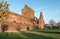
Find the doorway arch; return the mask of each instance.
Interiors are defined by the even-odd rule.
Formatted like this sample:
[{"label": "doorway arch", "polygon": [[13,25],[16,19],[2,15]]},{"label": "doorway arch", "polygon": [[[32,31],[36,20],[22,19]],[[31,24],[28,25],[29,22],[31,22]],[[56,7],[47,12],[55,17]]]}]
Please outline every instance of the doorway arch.
[{"label": "doorway arch", "polygon": [[1,31],[4,32],[8,30],[8,25],[6,24],[2,24],[1,27]]},{"label": "doorway arch", "polygon": [[27,30],[29,30],[29,27],[27,27]]}]

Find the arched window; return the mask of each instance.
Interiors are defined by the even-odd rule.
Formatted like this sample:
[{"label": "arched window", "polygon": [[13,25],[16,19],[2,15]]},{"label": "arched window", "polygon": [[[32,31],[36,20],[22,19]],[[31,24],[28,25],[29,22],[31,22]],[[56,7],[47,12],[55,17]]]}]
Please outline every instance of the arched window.
[{"label": "arched window", "polygon": [[37,21],[37,24],[39,24],[39,21]]}]

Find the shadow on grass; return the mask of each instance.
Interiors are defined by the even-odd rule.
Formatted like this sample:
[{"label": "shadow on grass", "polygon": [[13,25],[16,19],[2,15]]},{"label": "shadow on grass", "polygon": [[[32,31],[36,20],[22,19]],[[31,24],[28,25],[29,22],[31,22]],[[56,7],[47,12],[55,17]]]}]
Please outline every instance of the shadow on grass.
[{"label": "shadow on grass", "polygon": [[53,32],[41,31],[43,33],[47,33],[56,34],[60,34],[60,32]]},{"label": "shadow on grass", "polygon": [[22,34],[23,34],[30,38],[31,39],[55,39],[55,38],[43,36],[36,34],[28,33],[22,32]]},{"label": "shadow on grass", "polygon": [[0,32],[0,39],[23,39],[23,38],[19,36],[21,35],[17,35],[16,33],[11,33],[3,32],[5,33]]},{"label": "shadow on grass", "polygon": [[60,34],[60,30],[59,32],[54,30],[49,30],[51,31],[45,30],[30,30],[33,31],[45,33],[57,34]]}]

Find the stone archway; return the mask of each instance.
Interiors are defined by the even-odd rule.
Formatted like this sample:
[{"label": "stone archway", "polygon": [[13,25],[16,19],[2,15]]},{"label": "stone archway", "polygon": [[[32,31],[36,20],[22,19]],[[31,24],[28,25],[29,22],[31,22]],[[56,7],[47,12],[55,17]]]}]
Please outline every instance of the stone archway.
[{"label": "stone archway", "polygon": [[27,30],[29,30],[29,27],[27,27]]},{"label": "stone archway", "polygon": [[8,30],[8,25],[6,24],[2,24],[1,27],[1,31],[4,32]]}]

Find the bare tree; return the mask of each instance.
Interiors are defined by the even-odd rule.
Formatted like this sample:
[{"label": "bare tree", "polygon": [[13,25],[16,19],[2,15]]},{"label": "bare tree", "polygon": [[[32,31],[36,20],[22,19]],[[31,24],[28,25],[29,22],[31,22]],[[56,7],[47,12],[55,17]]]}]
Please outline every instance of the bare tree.
[{"label": "bare tree", "polygon": [[5,19],[6,19],[7,14],[8,16],[9,10],[9,4],[3,0],[2,1],[1,3],[0,1],[0,22],[1,22]]},{"label": "bare tree", "polygon": [[54,25],[52,26],[57,26],[56,22],[54,20],[50,20],[49,23],[50,24]]},{"label": "bare tree", "polygon": [[57,25],[60,29],[60,20],[57,24]]}]

